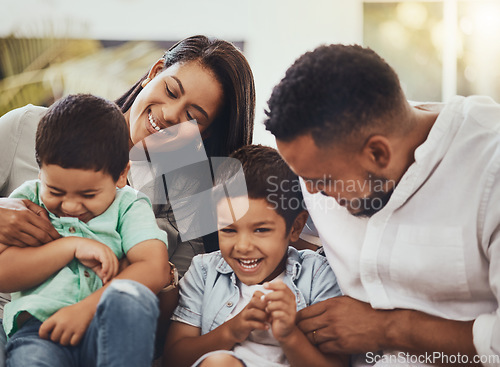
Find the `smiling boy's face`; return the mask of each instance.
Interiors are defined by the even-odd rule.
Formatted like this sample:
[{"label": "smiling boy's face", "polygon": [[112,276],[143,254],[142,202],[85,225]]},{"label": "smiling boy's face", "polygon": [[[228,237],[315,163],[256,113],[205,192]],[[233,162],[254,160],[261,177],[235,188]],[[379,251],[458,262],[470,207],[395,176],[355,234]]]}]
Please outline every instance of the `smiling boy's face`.
[{"label": "smiling boy's face", "polygon": [[272,207],[265,199],[249,199],[245,197],[231,198],[232,212],[238,212],[237,206],[245,207],[248,201],[249,208],[246,214],[240,219],[232,224],[232,213],[223,199],[218,203],[217,210],[219,230],[219,246],[223,257],[234,271],[239,280],[248,285],[257,284],[273,279],[285,270],[287,251],[291,233],[287,233],[285,220]]},{"label": "smiling boy's face", "polygon": [[116,192],[116,187],[123,187],[126,183],[126,176],[127,168],[122,174],[116,183],[111,175],[102,171],[68,168],[63,168],[57,165],[49,164],[43,164],[40,170],[39,177],[42,183],[41,190],[41,199],[48,210],[59,217],[76,217],[82,221],[87,222],[93,218],[105,212],[114,200]]}]

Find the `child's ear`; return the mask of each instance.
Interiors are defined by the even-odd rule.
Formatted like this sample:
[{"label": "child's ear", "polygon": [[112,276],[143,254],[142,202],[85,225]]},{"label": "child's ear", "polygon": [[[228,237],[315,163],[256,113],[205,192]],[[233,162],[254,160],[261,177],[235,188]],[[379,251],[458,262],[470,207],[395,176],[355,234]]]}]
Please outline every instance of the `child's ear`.
[{"label": "child's ear", "polygon": [[290,233],[290,242],[294,242],[298,240],[301,233],[305,225],[308,218],[308,212],[305,210],[298,215],[292,225]]},{"label": "child's ear", "polygon": [[128,162],[127,165],[120,175],[117,182],[116,181],[116,185],[118,188],[122,188],[127,185],[127,177],[130,167],[130,162]]}]

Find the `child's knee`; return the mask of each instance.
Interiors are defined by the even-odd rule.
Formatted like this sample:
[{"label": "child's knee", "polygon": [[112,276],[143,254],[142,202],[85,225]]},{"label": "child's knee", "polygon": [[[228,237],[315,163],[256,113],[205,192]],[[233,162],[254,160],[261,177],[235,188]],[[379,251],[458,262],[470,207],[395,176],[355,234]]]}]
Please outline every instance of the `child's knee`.
[{"label": "child's knee", "polygon": [[199,366],[202,367],[246,367],[239,359],[232,355],[224,353],[216,353],[209,356],[203,360]]},{"label": "child's knee", "polygon": [[99,307],[114,309],[118,307],[133,314],[139,309],[156,315],[159,311],[158,306],[158,299],[151,290],[142,284],[133,280],[121,279],[117,279],[112,281],[101,297],[100,303]]}]

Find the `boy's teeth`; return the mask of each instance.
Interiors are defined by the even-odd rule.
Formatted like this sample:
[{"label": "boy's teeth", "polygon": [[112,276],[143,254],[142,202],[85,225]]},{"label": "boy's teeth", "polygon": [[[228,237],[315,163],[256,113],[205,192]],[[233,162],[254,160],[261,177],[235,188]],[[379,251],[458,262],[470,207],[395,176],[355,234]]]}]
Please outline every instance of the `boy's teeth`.
[{"label": "boy's teeth", "polygon": [[246,268],[254,268],[258,265],[259,261],[259,259],[248,260],[244,260],[240,259],[239,261],[242,266]]},{"label": "boy's teeth", "polygon": [[246,260],[240,259],[241,262],[246,264],[250,264],[254,263],[258,261],[258,259],[248,260]]}]

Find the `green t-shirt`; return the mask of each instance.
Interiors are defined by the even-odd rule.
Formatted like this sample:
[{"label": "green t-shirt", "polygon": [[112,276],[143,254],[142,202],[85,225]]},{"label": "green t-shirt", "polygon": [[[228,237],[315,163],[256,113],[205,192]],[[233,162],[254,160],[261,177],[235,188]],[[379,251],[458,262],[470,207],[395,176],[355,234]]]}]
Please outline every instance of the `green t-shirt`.
[{"label": "green t-shirt", "polygon": [[[121,189],[117,189],[115,199],[105,212],[85,223],[76,218],[70,217],[58,217],[51,213],[49,215],[51,222],[62,237],[72,236],[90,238],[105,244],[111,248],[118,259],[122,259],[133,246],[141,242],[152,239],[157,239],[167,244],[167,234],[158,228],[149,199],[144,195],[128,186]],[[41,284],[29,290],[12,293],[12,301],[5,306],[3,323],[5,331],[9,336],[17,331],[16,318],[22,311],[26,311],[39,320],[43,322],[61,308],[77,303],[102,287],[102,281],[93,271],[74,259],[64,267]],[[40,190],[41,184],[38,179],[26,182],[13,192],[9,197],[27,199],[45,208],[40,198]]]}]

